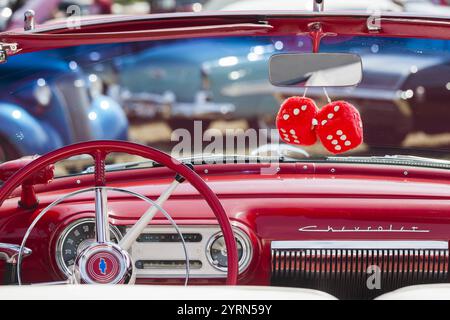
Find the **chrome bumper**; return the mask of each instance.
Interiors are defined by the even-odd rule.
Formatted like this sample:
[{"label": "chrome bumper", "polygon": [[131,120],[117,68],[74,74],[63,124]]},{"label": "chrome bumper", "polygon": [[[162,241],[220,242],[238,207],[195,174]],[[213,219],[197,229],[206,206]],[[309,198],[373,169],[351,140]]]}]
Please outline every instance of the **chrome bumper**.
[{"label": "chrome bumper", "polygon": [[130,116],[139,117],[144,119],[155,118],[160,118],[165,119],[174,118],[197,119],[195,120],[221,118],[229,116],[236,111],[236,107],[230,103],[219,103],[208,100],[206,94],[200,91],[196,95],[194,102],[178,102],[174,96],[170,94],[161,95],[148,93],[132,94],[128,92],[126,96],[122,96],[122,104],[126,112]]}]

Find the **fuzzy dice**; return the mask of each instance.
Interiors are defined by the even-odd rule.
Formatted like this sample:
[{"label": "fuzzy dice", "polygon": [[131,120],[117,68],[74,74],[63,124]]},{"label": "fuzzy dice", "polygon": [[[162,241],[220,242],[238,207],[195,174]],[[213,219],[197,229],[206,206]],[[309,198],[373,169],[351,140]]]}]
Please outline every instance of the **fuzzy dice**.
[{"label": "fuzzy dice", "polygon": [[317,134],[324,147],[329,151],[334,154],[342,153],[355,148],[363,142],[363,128],[360,115],[357,109],[349,103],[345,101],[337,101],[327,104],[322,108],[317,116],[318,125],[316,129]]},{"label": "fuzzy dice", "polygon": [[352,105],[345,101],[338,101],[327,104],[319,111],[313,100],[305,97],[290,97],[283,102],[277,116],[276,122],[279,133],[282,140],[290,144],[303,145],[311,145],[315,143],[318,137],[326,149],[334,154],[342,153],[355,148],[363,142],[363,131],[361,118],[357,109]]},{"label": "fuzzy dice", "polygon": [[315,130],[316,120],[319,110],[312,99],[304,97],[291,97],[285,100],[281,106],[276,119],[276,123],[281,139],[287,143],[301,145],[313,145],[317,140],[317,136]]}]

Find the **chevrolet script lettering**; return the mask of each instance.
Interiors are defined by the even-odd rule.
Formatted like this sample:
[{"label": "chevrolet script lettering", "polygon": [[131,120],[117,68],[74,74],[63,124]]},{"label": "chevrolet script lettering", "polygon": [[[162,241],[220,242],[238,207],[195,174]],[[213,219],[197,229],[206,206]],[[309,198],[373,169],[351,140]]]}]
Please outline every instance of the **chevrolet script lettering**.
[{"label": "chevrolet script lettering", "polygon": [[427,233],[431,231],[429,230],[419,229],[418,227],[414,226],[409,227],[401,226],[394,227],[393,225],[385,226],[374,226],[362,227],[358,226],[352,227],[341,226],[343,227],[328,226],[325,228],[320,228],[316,225],[311,225],[309,226],[305,226],[298,229],[298,231],[303,232],[330,232],[339,233],[346,232],[350,233],[361,232],[382,232],[405,233]]}]

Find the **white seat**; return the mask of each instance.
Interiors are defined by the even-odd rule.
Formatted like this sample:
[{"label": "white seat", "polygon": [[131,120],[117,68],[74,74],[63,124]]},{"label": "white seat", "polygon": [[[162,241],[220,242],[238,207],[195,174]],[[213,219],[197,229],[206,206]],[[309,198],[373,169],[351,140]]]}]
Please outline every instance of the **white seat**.
[{"label": "white seat", "polygon": [[376,298],[376,300],[450,300],[450,284],[446,283],[442,283],[440,284],[436,284],[418,285],[401,288],[397,290],[384,294]]},{"label": "white seat", "polygon": [[98,299],[102,300],[117,299],[133,300],[138,299],[161,300],[181,300],[185,299],[206,300],[308,300],[335,300],[336,298],[324,292],[315,290],[305,289],[272,287],[254,286],[164,286],[142,285],[49,285],[45,286],[35,285],[30,286],[0,286],[0,300],[31,299],[56,300],[65,300]]}]

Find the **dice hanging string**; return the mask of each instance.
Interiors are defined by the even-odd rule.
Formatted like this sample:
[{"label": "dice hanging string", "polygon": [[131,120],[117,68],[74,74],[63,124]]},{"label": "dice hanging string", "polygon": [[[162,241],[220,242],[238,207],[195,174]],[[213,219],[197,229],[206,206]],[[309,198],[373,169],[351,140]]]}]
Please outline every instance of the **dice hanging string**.
[{"label": "dice hanging string", "polygon": [[331,103],[332,101],[329,96],[325,87],[321,87],[323,88],[323,91],[326,97],[328,103]]}]

